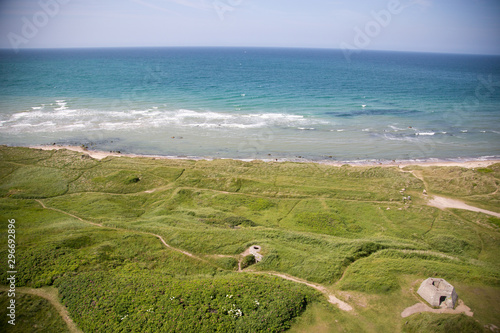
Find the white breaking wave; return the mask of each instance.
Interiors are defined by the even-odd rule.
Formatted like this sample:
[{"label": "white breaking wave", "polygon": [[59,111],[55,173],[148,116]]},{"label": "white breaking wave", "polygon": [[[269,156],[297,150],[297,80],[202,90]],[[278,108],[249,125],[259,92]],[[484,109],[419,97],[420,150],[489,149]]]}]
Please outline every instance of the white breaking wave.
[{"label": "white breaking wave", "polygon": [[111,131],[122,130],[141,130],[155,128],[178,127],[216,129],[224,128],[229,129],[249,129],[271,127],[314,129],[311,125],[323,123],[322,121],[310,119],[303,116],[281,113],[239,114],[208,111],[196,111],[183,109],[177,110],[162,110],[155,107],[145,110],[111,111],[80,109],[69,109],[65,101],[59,99],[50,111],[45,107],[32,107],[32,110],[17,112],[4,119],[0,127],[0,131],[20,133],[24,131],[37,132],[43,132],[107,130]]},{"label": "white breaking wave", "polygon": [[66,110],[67,108],[67,102],[66,102],[63,100],[56,100],[56,105],[57,103],[58,108],[54,108],[54,110],[60,111],[61,110]]},{"label": "white breaking wave", "polygon": [[407,128],[400,128],[396,126],[392,125],[387,126],[389,127],[395,131],[397,132],[400,131],[405,131],[409,129]]},{"label": "white breaking wave", "polygon": [[398,136],[385,133],[387,134],[380,135],[385,139],[391,141],[400,141],[413,142],[417,142],[421,141],[419,139],[414,137],[415,136],[405,136],[407,135]]}]

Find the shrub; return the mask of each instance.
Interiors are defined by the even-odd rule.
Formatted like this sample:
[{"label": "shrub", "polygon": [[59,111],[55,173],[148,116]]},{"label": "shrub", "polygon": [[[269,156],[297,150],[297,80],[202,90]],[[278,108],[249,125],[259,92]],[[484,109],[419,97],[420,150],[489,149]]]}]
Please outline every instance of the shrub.
[{"label": "shrub", "polygon": [[136,176],[132,176],[128,177],[125,181],[125,184],[129,184],[138,183],[140,180],[140,178]]},{"label": "shrub", "polygon": [[251,254],[244,257],[241,263],[241,268],[243,269],[248,267],[256,263],[255,255]]},{"label": "shrub", "polygon": [[224,222],[231,227],[241,226],[250,227],[256,226],[255,222],[240,216],[231,216],[224,219]]},{"label": "shrub", "polygon": [[71,276],[66,276],[56,281],[60,294],[72,317],[81,329],[86,332],[161,332],[280,332],[290,328],[291,320],[301,314],[309,302],[316,298],[318,294],[304,286],[277,278],[239,274],[232,274],[216,278],[179,280],[168,278],[163,275],[149,272],[118,273],[114,272],[89,272]]}]

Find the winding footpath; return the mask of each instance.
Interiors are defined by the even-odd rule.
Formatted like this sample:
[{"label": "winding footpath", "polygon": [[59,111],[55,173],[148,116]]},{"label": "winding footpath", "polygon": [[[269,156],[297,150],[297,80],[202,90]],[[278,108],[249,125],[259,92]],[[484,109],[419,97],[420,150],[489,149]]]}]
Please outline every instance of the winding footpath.
[{"label": "winding footpath", "polygon": [[[495,212],[483,209],[473,206],[467,204],[459,200],[443,197],[435,195],[432,195],[432,197],[427,203],[427,205],[443,210],[449,208],[455,209],[459,209],[482,213],[500,218],[500,213]],[[414,170],[408,171],[400,170],[401,172],[406,173],[411,173],[413,176],[422,181],[427,192],[428,185],[423,176]]]},{"label": "winding footpath", "polygon": [[[327,298],[328,302],[339,307],[342,311],[352,311],[353,307],[347,303],[339,299],[323,286],[292,276],[283,273],[267,271],[262,271],[242,270],[241,263],[243,256],[250,253],[251,247],[240,255],[239,266],[238,272],[244,272],[256,274],[265,274],[278,277],[287,280],[306,285],[322,293]],[[23,287],[18,289],[19,292],[30,294],[45,298],[53,305],[67,325],[70,332],[81,332],[71,319],[65,306],[60,302],[56,288],[40,288],[36,289]],[[139,234],[151,235],[159,239],[164,246],[169,249],[183,254],[197,260],[209,262],[205,259],[183,250],[169,245],[160,235],[149,232],[108,226],[86,220],[68,212],[55,208],[46,206],[42,200],[35,199],[41,206],[42,208],[54,211],[69,216],[82,222],[97,227],[111,229]],[[441,209],[451,208],[467,210],[482,213],[500,218],[500,213],[490,211],[469,205],[459,200],[436,196],[432,196],[427,205]],[[430,311],[435,312],[447,312],[443,310],[435,310],[422,303],[418,303],[413,306],[405,309],[401,315],[403,318],[415,313]],[[457,311],[472,315],[471,310],[462,303],[460,309],[456,309]],[[424,186],[427,187],[423,177],[415,172],[409,171],[417,178],[424,181]],[[4,290],[4,287],[0,287],[0,290]],[[150,193],[155,190],[145,192]]]},{"label": "winding footpath", "polygon": [[491,211],[472,206],[469,205],[461,201],[454,199],[447,198],[434,195],[432,199],[428,203],[428,205],[441,209],[451,208],[467,210],[475,212],[478,212],[493,216],[500,218],[500,213],[498,213]]},{"label": "winding footpath", "polygon": [[[68,312],[66,307],[60,302],[58,295],[58,291],[56,288],[52,287],[37,288],[37,289],[25,287],[16,288],[16,292],[25,294],[29,294],[41,297],[49,301],[67,325],[68,329],[71,333],[83,333],[76,325],[71,318]],[[9,289],[6,287],[0,286],[0,291],[5,291]]]},{"label": "winding footpath", "polygon": [[[302,279],[282,273],[271,272],[246,271],[247,273],[266,274],[279,277],[287,280],[306,285],[317,290],[326,296],[329,302],[337,306],[344,311],[351,311],[354,309],[349,304],[339,299],[331,293],[322,285],[312,283]],[[34,200],[39,203],[43,208],[55,211],[66,215],[76,219],[84,223],[99,227],[112,229],[122,231],[151,235],[159,239],[164,246],[172,250],[198,260],[207,262],[208,261],[184,250],[173,247],[166,242],[160,235],[148,232],[105,226],[101,224],[85,220],[75,215],[56,208],[48,207],[39,199]],[[426,203],[430,206],[442,209],[451,208],[467,210],[486,214],[500,218],[500,213],[493,212],[466,204],[458,200],[438,196],[434,196]],[[39,291],[39,289],[23,288],[24,292],[31,293],[48,299],[57,309],[70,328],[71,332],[78,332],[78,330],[69,317],[65,307],[52,294],[49,298],[43,291]],[[408,310],[407,312],[412,313],[424,311],[429,311],[418,308],[415,304],[414,308]],[[240,259],[238,272],[244,272],[241,268],[241,261]],[[249,254],[250,247],[242,254]],[[412,172],[417,178],[422,179],[416,175]],[[73,325],[74,329],[69,326]],[[423,305],[417,305],[420,307]]]},{"label": "winding footpath", "polygon": [[275,276],[298,283],[304,284],[317,290],[324,294],[328,298],[328,302],[332,304],[336,305],[342,310],[347,311],[351,311],[354,309],[350,305],[334,296],[333,294],[329,293],[327,289],[323,286],[311,283],[301,279],[288,275],[280,273],[272,272],[264,272],[266,273]]},{"label": "winding footpath", "polygon": [[77,216],[59,209],[46,206],[41,200],[35,199],[43,208],[55,211],[69,216],[79,220],[84,223],[90,224],[94,226],[111,229],[116,230],[142,234],[151,235],[159,239],[166,247],[170,249],[191,257],[203,261],[207,261],[190,253],[186,251],[173,247],[167,243],[161,236],[153,233],[136,230],[133,230],[121,228],[107,226],[89,221],[83,219]]},{"label": "winding footpath", "polygon": [[[183,254],[198,260],[208,262],[206,260],[186,251],[173,247],[166,242],[161,236],[153,233],[135,230],[113,227],[104,226],[104,225],[85,220],[77,216],[59,209],[46,206],[41,200],[35,199],[43,208],[55,211],[66,215],[76,219],[84,223],[99,227],[134,233],[146,234],[154,236],[160,240],[164,246],[172,250]],[[323,286],[316,284],[285,274],[274,272],[245,271],[248,273],[261,274],[267,274],[279,277],[291,281],[309,286],[319,291],[326,296],[330,303],[338,306],[341,310],[348,311],[352,311],[353,309],[349,304],[339,299],[334,295],[332,294]],[[241,268],[241,261],[240,259],[238,272],[244,272]],[[250,248],[243,253],[251,253]]]}]

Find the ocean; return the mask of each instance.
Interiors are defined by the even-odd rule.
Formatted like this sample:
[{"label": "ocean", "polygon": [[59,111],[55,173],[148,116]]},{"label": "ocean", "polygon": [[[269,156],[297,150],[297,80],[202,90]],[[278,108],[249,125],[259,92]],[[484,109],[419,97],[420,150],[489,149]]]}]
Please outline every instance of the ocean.
[{"label": "ocean", "polygon": [[500,57],[492,56],[363,51],[347,60],[341,50],[252,48],[118,48],[114,49],[64,49],[44,50],[0,51],[0,144],[16,146],[49,145],[86,145],[91,149],[127,153],[197,158],[223,158],[308,161],[359,161],[492,159],[500,156]]}]

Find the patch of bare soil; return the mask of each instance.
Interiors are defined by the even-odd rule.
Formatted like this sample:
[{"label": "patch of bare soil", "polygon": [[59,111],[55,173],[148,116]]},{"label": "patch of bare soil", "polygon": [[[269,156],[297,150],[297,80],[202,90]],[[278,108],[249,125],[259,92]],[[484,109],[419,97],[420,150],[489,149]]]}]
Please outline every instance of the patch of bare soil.
[{"label": "patch of bare soil", "polygon": [[463,313],[467,315],[472,317],[473,313],[469,307],[464,304],[462,300],[458,300],[458,305],[455,309],[445,308],[434,309],[424,303],[420,302],[412,306],[407,308],[401,313],[401,318],[405,318],[414,314],[423,312],[442,313],[447,313],[454,314]]},{"label": "patch of bare soil", "polygon": [[494,216],[500,218],[500,213],[495,212],[471,206],[462,202],[458,200],[438,196],[434,196],[428,203],[428,205],[441,209],[451,208],[467,210],[471,211],[478,212]]}]

